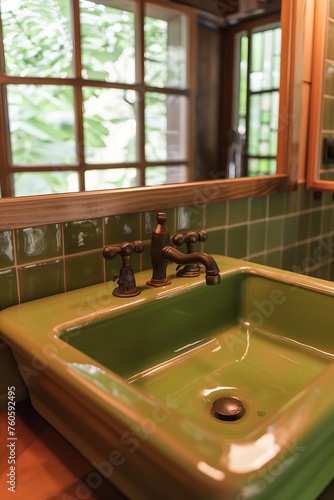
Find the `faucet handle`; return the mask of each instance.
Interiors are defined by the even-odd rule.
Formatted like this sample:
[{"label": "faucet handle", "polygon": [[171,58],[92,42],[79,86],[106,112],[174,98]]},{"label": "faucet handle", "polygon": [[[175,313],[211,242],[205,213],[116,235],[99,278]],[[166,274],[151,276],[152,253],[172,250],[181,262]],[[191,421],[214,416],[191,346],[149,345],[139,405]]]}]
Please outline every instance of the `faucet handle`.
[{"label": "faucet handle", "polygon": [[203,242],[207,240],[208,236],[206,231],[199,231],[195,232],[194,231],[183,234],[176,234],[173,238],[173,243],[177,246],[179,246],[186,242],[187,246],[187,253],[193,253],[194,251],[194,244],[198,241],[199,241]]},{"label": "faucet handle", "polygon": [[[195,253],[195,245],[198,241],[202,242],[206,241],[208,237],[206,231],[199,231],[195,232],[194,231],[183,234],[176,234],[173,238],[173,242],[175,246],[179,246],[186,243],[187,249],[187,254]],[[195,277],[200,275],[200,269],[199,264],[195,263],[187,265],[182,268],[181,269],[179,265],[177,268],[178,269],[177,276],[184,277]]]},{"label": "faucet handle", "polygon": [[118,245],[112,245],[108,246],[103,249],[103,257],[108,260],[112,260],[119,254],[122,258],[122,265],[119,275],[114,277],[114,282],[117,278],[118,287],[113,290],[113,295],[120,297],[130,297],[138,295],[141,291],[137,288],[133,270],[130,265],[130,258],[133,253],[142,253],[144,249],[144,244],[139,240],[132,242],[124,242]]},{"label": "faucet handle", "polygon": [[108,260],[112,260],[118,255],[125,257],[130,256],[134,253],[142,253],[144,249],[144,244],[139,240],[132,242],[124,242],[118,245],[112,245],[108,246],[103,249],[103,257]]}]

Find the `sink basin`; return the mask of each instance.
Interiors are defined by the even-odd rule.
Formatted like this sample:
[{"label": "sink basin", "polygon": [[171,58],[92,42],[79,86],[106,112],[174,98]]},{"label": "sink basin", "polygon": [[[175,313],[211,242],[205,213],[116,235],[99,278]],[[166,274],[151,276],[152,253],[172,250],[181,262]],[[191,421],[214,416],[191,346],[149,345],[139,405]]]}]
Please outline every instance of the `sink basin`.
[{"label": "sink basin", "polygon": [[[142,290],[141,295],[130,299],[120,299],[110,295],[114,284],[107,283],[16,306],[0,313],[0,334],[11,346],[35,408],[91,461],[99,473],[109,478],[130,498],[157,498],[234,499],[259,498],[314,499],[334,477],[334,394],[332,389],[334,374],[334,340],[331,310],[334,303],[334,286],[327,282],[215,255],[221,271],[221,285],[205,286],[204,274],[197,278],[173,278],[172,284],[157,290],[145,286],[149,273],[137,274],[137,284]],[[242,404],[245,415],[217,416],[213,410],[214,401],[228,399]]]}]

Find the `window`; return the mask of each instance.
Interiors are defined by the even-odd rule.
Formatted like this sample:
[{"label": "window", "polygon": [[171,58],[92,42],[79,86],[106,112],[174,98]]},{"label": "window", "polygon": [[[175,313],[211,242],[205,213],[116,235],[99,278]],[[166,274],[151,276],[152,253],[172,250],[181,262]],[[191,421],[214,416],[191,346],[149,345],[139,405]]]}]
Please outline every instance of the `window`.
[{"label": "window", "polygon": [[191,179],[190,128],[190,113],[192,106],[191,57],[189,39],[192,26],[189,10],[179,7],[166,8],[157,2],[140,0],[1,0],[1,23],[0,56],[1,127],[0,175],[2,196],[16,196],[161,184],[187,181]]},{"label": "window", "polygon": [[257,176],[275,174],[277,165],[276,161],[277,151],[279,112],[280,59],[281,53],[281,29],[278,24],[253,29],[245,30],[236,34],[236,41],[238,49],[236,53],[236,73],[235,77],[239,91],[235,97],[233,124],[234,139],[230,154],[229,165],[230,177],[251,176]]}]

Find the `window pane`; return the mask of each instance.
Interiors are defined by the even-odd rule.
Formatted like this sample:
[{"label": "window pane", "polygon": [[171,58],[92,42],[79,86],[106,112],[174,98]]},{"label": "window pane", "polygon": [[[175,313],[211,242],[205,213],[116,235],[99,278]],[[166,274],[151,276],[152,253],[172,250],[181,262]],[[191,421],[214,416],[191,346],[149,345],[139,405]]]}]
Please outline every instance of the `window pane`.
[{"label": "window pane", "polygon": [[132,90],[106,89],[91,87],[87,87],[83,89],[84,107],[84,134],[85,156],[86,162],[90,164],[131,162],[136,160],[136,109],[137,93]]},{"label": "window pane", "polygon": [[[82,74],[83,78],[113,82],[133,83],[135,80],[135,26],[134,3],[131,1],[112,1],[96,2],[81,0],[80,5],[81,36],[82,58]],[[109,5],[114,3],[115,7]]]},{"label": "window pane", "polygon": [[252,158],[248,160],[248,176],[274,175],[276,172],[277,164],[276,159],[268,159],[264,158],[262,159]]},{"label": "window pane", "polygon": [[76,172],[66,171],[50,171],[46,172],[30,172],[14,173],[14,184],[15,196],[37,195],[72,192],[79,192],[79,187],[78,176]]},{"label": "window pane", "polygon": [[147,6],[144,24],[145,48],[145,82],[149,85],[160,87],[186,87],[186,68],[187,48],[186,44],[187,34],[186,16],[169,9],[165,9],[152,6]]},{"label": "window pane", "polygon": [[277,152],[277,138],[278,116],[279,97],[278,92],[268,92],[261,94],[255,94],[250,96],[250,113],[249,132],[248,151],[249,155],[272,156],[276,156]]},{"label": "window pane", "polygon": [[145,170],[145,185],[156,185],[177,183],[186,182],[188,181],[188,171],[187,166],[181,165],[179,166],[161,166],[147,167]]},{"label": "window pane", "polygon": [[271,175],[275,175],[276,173],[277,166],[277,162],[276,159],[271,159],[270,161],[269,172],[267,172]]},{"label": "window pane", "polygon": [[186,155],[187,129],[186,131],[187,98],[183,96],[168,95],[157,93],[149,92],[146,94],[145,107],[146,143],[144,147],[147,161],[164,160],[184,159]]},{"label": "window pane", "polygon": [[249,129],[248,144],[248,155],[258,155],[258,143],[260,123],[259,115],[260,113],[260,94],[256,94],[251,96],[250,103]]},{"label": "window pane", "polygon": [[252,34],[252,41],[251,71],[250,76],[250,91],[259,91],[279,88],[280,72],[281,31],[281,28],[274,28]]},{"label": "window pane", "polygon": [[7,85],[7,92],[9,111],[9,124],[12,159],[13,164],[26,165],[35,165],[74,164],[76,161],[73,101],[73,88],[65,86],[43,85]]},{"label": "window pane", "polygon": [[247,112],[247,105],[248,83],[248,36],[242,36],[240,42],[240,65],[239,69],[240,73],[239,88],[239,118],[238,129],[239,133],[245,133],[245,119]]},{"label": "window pane", "polygon": [[138,184],[138,174],[137,169],[133,168],[114,168],[116,169],[91,170],[85,171],[85,179],[86,191],[121,188],[137,186]]},{"label": "window pane", "polygon": [[248,176],[255,176],[259,175],[259,160],[257,159],[249,159],[248,162]]},{"label": "window pane", "polygon": [[272,69],[272,84],[273,88],[279,88],[280,82],[280,74],[281,52],[281,46],[282,42],[281,38],[282,32],[281,28],[277,28],[273,30],[273,51],[272,58],[273,56]]},{"label": "window pane", "polygon": [[70,0],[1,0],[1,12],[3,28],[6,75],[18,76],[59,77],[63,78],[72,76],[72,40],[70,10]]}]

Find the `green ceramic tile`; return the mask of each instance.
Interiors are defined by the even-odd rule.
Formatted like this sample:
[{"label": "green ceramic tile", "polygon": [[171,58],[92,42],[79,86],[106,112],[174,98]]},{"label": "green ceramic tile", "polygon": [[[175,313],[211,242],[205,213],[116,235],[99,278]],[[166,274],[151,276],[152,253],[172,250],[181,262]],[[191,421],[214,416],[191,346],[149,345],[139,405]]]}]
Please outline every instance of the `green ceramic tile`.
[{"label": "green ceramic tile", "polygon": [[[96,252],[67,257],[65,261],[66,269],[66,290],[72,290],[95,284],[100,283],[104,281],[104,274],[103,270],[104,266],[104,259],[101,251]],[[118,267],[115,262],[115,269],[119,272]]]},{"label": "green ceramic tile", "polygon": [[310,208],[313,210],[322,206],[323,202],[323,192],[312,192],[311,203],[311,204]]},{"label": "green ceramic tile", "polygon": [[204,205],[194,206],[180,207],[177,209],[176,230],[178,232],[189,231],[194,231],[204,229],[204,212],[205,208]]},{"label": "green ceramic tile", "polygon": [[309,244],[309,254],[308,259],[311,263],[313,267],[314,266],[328,262],[333,259],[334,248],[334,244],[333,237],[331,236],[327,238],[320,237],[314,240],[311,240]]},{"label": "green ceramic tile", "polygon": [[248,259],[246,259],[250,261],[251,262],[257,263],[259,264],[263,264],[264,266],[265,262],[266,254],[257,254],[259,255],[252,256]]},{"label": "green ceramic tile", "polygon": [[298,216],[291,216],[284,218],[283,243],[283,245],[286,246],[296,243],[297,239]]},{"label": "green ceramic tile", "polygon": [[325,263],[327,264],[320,265],[318,269],[316,271],[316,277],[318,278],[327,280],[330,279],[331,269],[330,263]]},{"label": "green ceramic tile", "polygon": [[80,221],[65,223],[64,228],[65,250],[66,254],[76,253],[95,249],[102,248],[103,244],[102,227],[102,219],[92,219]]},{"label": "green ceramic tile", "polygon": [[157,226],[157,221],[156,216],[158,212],[166,213],[167,217],[166,225],[172,237],[176,231],[175,222],[175,209],[159,209],[153,212],[146,212],[142,214],[142,238],[145,240],[150,239],[153,229]]},{"label": "green ceramic tile", "polygon": [[312,199],[313,195],[312,191],[310,191],[306,190],[304,185],[300,185],[298,189],[299,197],[299,204],[298,208],[300,211],[307,210],[312,206]]},{"label": "green ceramic tile", "polygon": [[285,195],[285,206],[284,213],[286,214],[290,214],[298,212],[299,197],[299,193],[298,190],[294,190],[296,191],[289,192],[289,196]]},{"label": "green ceramic tile", "polygon": [[280,250],[276,251],[268,252],[266,256],[266,265],[276,268],[281,268],[281,257],[282,252]]},{"label": "green ceramic tile", "polygon": [[217,227],[226,226],[227,203],[229,203],[225,201],[223,202],[214,203],[207,205],[205,217],[206,221],[206,229],[209,229]]},{"label": "green ceramic tile", "polygon": [[283,249],[282,252],[282,268],[288,271],[292,271],[293,269],[293,265],[295,264],[296,260],[296,247],[292,247]]},{"label": "green ceramic tile", "polygon": [[51,224],[53,225],[48,225],[36,227],[32,227],[16,230],[16,236],[17,258],[19,264],[29,263],[38,260],[43,260],[60,256],[62,253],[61,224]]},{"label": "green ceramic tile", "polygon": [[249,220],[249,198],[242,198],[244,199],[232,200],[228,202],[228,224],[231,225],[246,222]]},{"label": "green ceramic tile", "polygon": [[322,195],[322,205],[323,207],[328,206],[333,206],[333,194],[330,192],[323,192]]},{"label": "green ceramic tile", "polygon": [[247,256],[247,245],[248,229],[247,225],[242,225],[236,227],[228,228],[227,233],[227,255],[231,257],[238,258],[242,258]]},{"label": "green ceramic tile", "polygon": [[330,275],[329,279],[332,281],[334,281],[334,258],[331,262],[330,271]]},{"label": "green ceramic tile", "polygon": [[252,221],[265,218],[266,217],[267,207],[267,196],[262,196],[260,197],[254,197],[250,198],[250,221]]},{"label": "green ceramic tile", "polygon": [[282,233],[283,225],[283,219],[281,218],[272,218],[274,219],[269,219],[267,222],[267,236],[266,247],[269,251],[275,248],[280,246],[282,242],[282,237],[283,231]]},{"label": "green ceramic tile", "polygon": [[310,234],[310,238],[315,237],[320,234],[319,233],[321,229],[322,210],[313,210],[311,214]]},{"label": "green ceramic tile", "polygon": [[307,213],[303,213],[299,214],[298,218],[297,235],[297,239],[298,241],[302,241],[306,240],[309,236],[311,220],[311,216],[309,212],[305,212]]},{"label": "green ceramic tile", "polygon": [[287,269],[300,274],[304,274],[307,260],[308,260],[309,254],[309,245],[308,243],[304,243],[302,244],[297,244],[295,248],[295,252],[293,262]]},{"label": "green ceramic tile", "polygon": [[18,302],[18,291],[17,287],[16,274],[14,269],[4,270],[0,271],[0,310],[17,304]]},{"label": "green ceramic tile", "polygon": [[13,240],[13,236],[11,231],[1,231],[0,234],[0,269],[12,266],[14,263]]},{"label": "green ceramic tile", "polygon": [[[322,253],[322,249],[319,245],[319,241],[315,240],[310,240],[308,246],[308,252],[307,254],[303,260],[302,265],[302,272],[307,273],[309,269],[314,267],[315,266],[319,263],[319,257]],[[328,253],[327,255],[324,251],[324,255],[320,257],[320,260],[324,259],[328,259]]]},{"label": "green ceramic tile", "polygon": [[325,208],[323,211],[322,217],[323,223],[322,229],[324,234],[325,234],[332,231],[333,225],[333,217],[334,215],[333,210],[330,206],[329,208]]},{"label": "green ceramic tile", "polygon": [[333,233],[330,235],[329,235],[326,237],[321,238],[321,244],[330,256],[330,260],[334,262],[334,237]]},{"label": "green ceramic tile", "polygon": [[261,221],[259,222],[254,222],[249,225],[249,253],[250,255],[259,253],[264,251],[265,249],[266,221]]},{"label": "green ceramic tile", "polygon": [[212,254],[216,253],[214,254],[226,255],[225,237],[226,233],[226,229],[217,229],[219,230],[214,230],[208,231],[208,238],[204,245],[204,251],[207,253]]},{"label": "green ceramic tile", "polygon": [[152,264],[151,260],[150,249],[151,241],[149,240],[143,242],[145,246],[144,251],[141,255],[141,270],[153,269],[152,268]]},{"label": "green ceramic tile", "polygon": [[323,279],[327,280],[331,280],[331,275],[332,263],[330,262],[325,265],[322,273],[321,274],[320,278]]},{"label": "green ceramic tile", "polygon": [[21,302],[25,302],[36,299],[60,293],[64,291],[64,283],[63,260],[58,260],[39,264],[35,264],[24,267],[20,267],[18,270],[19,276],[19,282],[21,298]]},{"label": "green ceramic tile", "polygon": [[105,244],[118,244],[127,241],[133,241],[141,239],[141,216],[140,212],[135,214],[130,214],[120,215],[109,217],[104,218],[105,230]]},{"label": "green ceramic tile", "polygon": [[[273,194],[269,196],[269,217],[273,217],[277,216],[282,215],[284,214],[285,206],[285,193],[280,193],[276,194]],[[292,195],[291,194],[290,192],[288,196]]]}]

